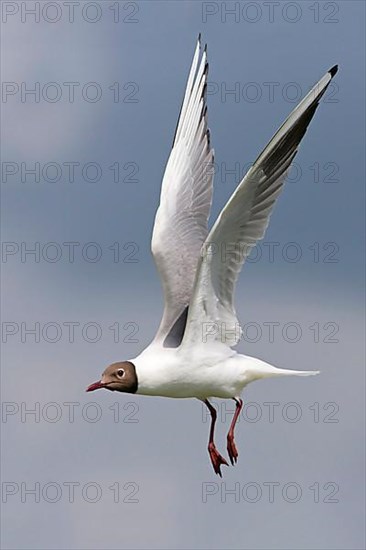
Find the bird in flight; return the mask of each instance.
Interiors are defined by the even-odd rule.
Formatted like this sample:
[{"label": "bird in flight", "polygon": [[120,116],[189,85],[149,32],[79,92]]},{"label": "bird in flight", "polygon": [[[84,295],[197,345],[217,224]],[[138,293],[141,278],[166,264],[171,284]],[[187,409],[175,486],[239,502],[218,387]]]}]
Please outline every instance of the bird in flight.
[{"label": "bird in flight", "polygon": [[141,354],[129,360],[113,363],[105,369],[100,380],[90,385],[86,391],[104,388],[113,391],[174,398],[197,398],[207,405],[211,415],[208,450],[214,471],[221,476],[221,466],[229,464],[216,448],[214,434],[217,413],[209,399],[214,398],[232,399],[237,404],[227,436],[228,457],[233,465],[237,462],[238,453],[234,438],[234,429],[243,405],[241,394],[247,384],[258,379],[285,375],[308,376],[319,372],[281,369],[259,359],[243,355],[232,349],[242,336],[234,305],[234,292],[237,279],[243,264],[258,240],[263,238],[270,216],[302,139],[322,97],[339,67],[334,66],[319,81],[291,113],[255,161],[232,195],[209,232],[208,221],[212,198],[214,156],[207,121],[206,93],[208,73],[207,48],[202,51],[199,36],[191,67],[171,150],[162,182],[160,202],[156,215],[152,238],[152,253],[161,278],[165,303],[162,319],[155,338]]}]

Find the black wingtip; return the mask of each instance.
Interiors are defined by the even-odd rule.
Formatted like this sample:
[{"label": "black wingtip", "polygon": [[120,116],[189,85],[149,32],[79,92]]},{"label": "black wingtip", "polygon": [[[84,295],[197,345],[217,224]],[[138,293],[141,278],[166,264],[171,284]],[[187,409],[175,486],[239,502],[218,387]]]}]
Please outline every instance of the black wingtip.
[{"label": "black wingtip", "polygon": [[330,74],[332,78],[333,78],[338,71],[338,64],[335,65],[328,71]]},{"label": "black wingtip", "polygon": [[201,32],[198,33],[198,38],[197,40],[200,44],[201,42]]}]

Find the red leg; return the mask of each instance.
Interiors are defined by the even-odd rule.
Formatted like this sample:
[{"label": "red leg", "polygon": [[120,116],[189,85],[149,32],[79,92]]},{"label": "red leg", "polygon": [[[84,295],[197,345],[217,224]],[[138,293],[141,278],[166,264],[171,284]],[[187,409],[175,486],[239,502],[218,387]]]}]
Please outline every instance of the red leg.
[{"label": "red leg", "polygon": [[210,457],[215,473],[222,477],[221,468],[223,464],[228,466],[227,462],[218,451],[215,445],[214,440],[214,432],[217,415],[215,408],[213,407],[207,399],[205,399],[204,402],[208,408],[210,412],[211,416],[211,422],[209,438],[208,450]]},{"label": "red leg", "polygon": [[232,466],[237,462],[238,452],[234,440],[234,429],[238,418],[240,413],[243,406],[243,401],[239,398],[234,398],[236,404],[236,408],[227,436],[227,449]]}]

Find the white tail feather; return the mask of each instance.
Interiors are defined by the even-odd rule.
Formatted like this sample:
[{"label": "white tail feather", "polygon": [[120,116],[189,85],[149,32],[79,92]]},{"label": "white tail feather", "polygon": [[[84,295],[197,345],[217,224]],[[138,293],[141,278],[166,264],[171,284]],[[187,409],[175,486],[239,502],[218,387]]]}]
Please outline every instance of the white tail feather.
[{"label": "white tail feather", "polygon": [[304,376],[310,376],[320,374],[320,371],[300,371],[284,369],[279,369],[274,367],[274,370],[272,374],[273,376],[280,375],[285,375]]},{"label": "white tail feather", "polygon": [[[286,369],[278,368],[270,364],[258,359],[250,357],[246,357],[246,368],[249,373],[252,380],[278,376],[311,376],[316,375],[320,373],[320,371],[301,371]],[[251,364],[248,367],[248,358]]]}]

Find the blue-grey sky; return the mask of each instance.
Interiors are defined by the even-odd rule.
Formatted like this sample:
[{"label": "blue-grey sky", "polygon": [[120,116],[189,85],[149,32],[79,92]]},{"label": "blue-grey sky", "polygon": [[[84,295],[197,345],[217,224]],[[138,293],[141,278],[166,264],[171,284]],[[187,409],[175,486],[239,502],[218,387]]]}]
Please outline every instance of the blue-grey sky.
[{"label": "blue-grey sky", "polygon": [[[2,10],[2,382],[2,547],[8,549],[196,548],[265,549],[364,549],[364,325],[363,318],[364,240],[364,2],[346,2],[111,2],[2,2]],[[154,335],[162,309],[160,285],[150,253],[150,236],[165,167],[198,31],[208,45],[210,66],[208,94],[209,124],[217,161],[211,224],[234,189],[243,170],[254,159],[302,95],[336,62],[340,69],[310,125],[263,242],[246,265],[237,288],[237,311],[245,333],[238,350],[285,368],[321,369],[321,376],[308,379],[272,380],[250,386],[244,392],[246,407],[236,430],[240,456],[237,466],[224,469],[223,481],[213,474],[206,449],[209,424],[200,402],[138,397],[101,392],[86,395],[84,390],[110,362],[136,356]],[[232,406],[218,401],[217,446],[224,451]],[[73,499],[69,483],[76,482]],[[33,487],[37,496],[25,492]],[[25,414],[32,407],[37,415]]]}]

